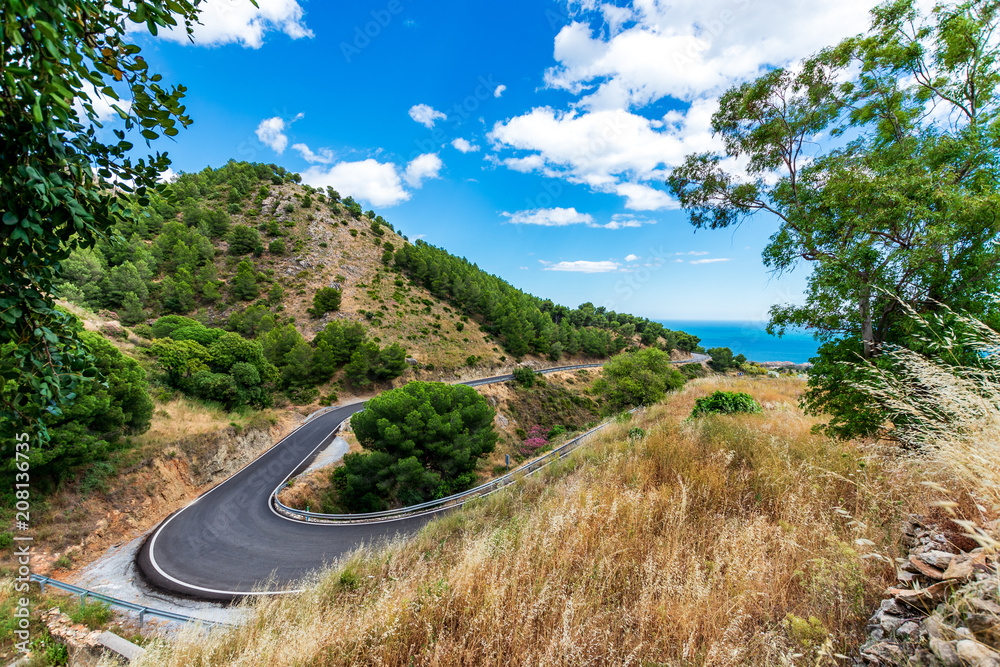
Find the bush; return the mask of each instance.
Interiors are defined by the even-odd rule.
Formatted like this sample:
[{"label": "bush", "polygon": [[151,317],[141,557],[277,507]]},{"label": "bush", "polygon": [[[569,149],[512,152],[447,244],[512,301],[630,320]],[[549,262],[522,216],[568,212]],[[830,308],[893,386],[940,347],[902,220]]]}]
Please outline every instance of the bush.
[{"label": "bush", "polygon": [[319,317],[328,312],[339,310],[341,302],[341,291],[331,287],[325,287],[319,289],[314,296],[313,302],[313,306],[309,311],[313,317]]},{"label": "bush", "polygon": [[710,414],[757,413],[762,412],[762,407],[753,397],[744,392],[717,391],[710,395],[697,399],[691,416],[695,417]]},{"label": "bush", "polygon": [[485,398],[469,386],[438,383],[412,382],[403,387],[384,392],[369,401],[364,410],[352,416],[351,425],[359,441],[370,453],[344,456],[344,466],[334,475],[341,502],[352,511],[369,511],[382,508],[391,503],[409,505],[460,491],[474,484],[476,465],[481,458],[493,451],[497,437],[492,427],[494,412]]},{"label": "bush", "polygon": [[258,231],[246,225],[235,225],[229,235],[229,253],[233,255],[244,255],[252,253],[258,254],[263,251],[263,246]]},{"label": "bush", "polygon": [[528,388],[532,387],[536,382],[536,374],[534,370],[526,366],[519,366],[513,370],[513,380],[523,387]]},{"label": "bush", "polygon": [[286,247],[284,241],[279,238],[270,242],[268,249],[271,254],[278,255],[284,255],[286,252]]},{"label": "bush", "polygon": [[679,389],[685,382],[684,376],[672,365],[668,354],[655,348],[649,348],[638,351],[624,352],[612,358],[604,367],[604,374],[594,385],[594,391],[603,397],[610,411],[617,411],[641,405],[650,405],[662,400],[668,390]]},{"label": "bush", "polygon": [[193,319],[188,317],[177,315],[166,315],[156,320],[151,327],[152,338],[165,338],[170,337],[173,331],[181,327],[194,326],[198,326],[200,323]]}]

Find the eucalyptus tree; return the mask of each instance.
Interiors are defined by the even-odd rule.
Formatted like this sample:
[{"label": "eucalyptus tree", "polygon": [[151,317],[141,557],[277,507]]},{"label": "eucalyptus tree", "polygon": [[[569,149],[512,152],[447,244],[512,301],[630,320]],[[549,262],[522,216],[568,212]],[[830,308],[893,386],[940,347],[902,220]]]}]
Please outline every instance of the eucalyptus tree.
[{"label": "eucalyptus tree", "polygon": [[907,339],[906,307],[929,312],[944,304],[988,319],[996,315],[993,296],[1000,286],[998,169],[1000,165],[998,0],[977,0],[935,7],[928,15],[918,12],[915,0],[893,0],[873,9],[870,30],[826,49],[792,69],[777,69],[724,93],[713,119],[713,130],[723,141],[725,152],[690,155],[666,182],[697,228],[724,229],[761,213],[775,216],[780,224],[763,253],[764,264],[779,274],[804,263],[812,268],[803,305],[773,305],[769,330],[781,332],[790,326],[811,327],[823,342],[805,401],[808,410],[833,414],[830,431],[846,436],[875,431],[883,415],[852,387],[851,371],[838,361],[878,356],[879,345]]},{"label": "eucalyptus tree", "polygon": [[[2,5],[0,102],[0,312],[0,431],[31,428],[42,445],[48,438],[42,415],[60,415],[62,407],[78,393],[77,384],[98,375],[98,369],[66,313],[57,309],[52,291],[63,261],[76,249],[93,247],[98,240],[112,233],[113,225],[137,213],[129,198],[141,205],[170,161],[163,153],[136,158],[132,141],[138,134],[147,145],[161,136],[173,136],[191,122],[182,104],[184,86],[167,87],[149,67],[131,38],[141,30],[156,34],[159,29],[186,29],[190,36],[199,0],[6,0]],[[109,116],[119,118],[112,135],[101,129]]]}]

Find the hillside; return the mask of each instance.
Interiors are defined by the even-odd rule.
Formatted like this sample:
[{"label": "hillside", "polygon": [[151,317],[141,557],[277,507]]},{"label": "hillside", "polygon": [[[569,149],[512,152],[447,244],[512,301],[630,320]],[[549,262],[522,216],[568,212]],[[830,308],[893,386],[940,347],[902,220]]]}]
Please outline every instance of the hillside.
[{"label": "hillside", "polygon": [[[135,220],[119,223],[116,239],[106,239],[93,251],[77,251],[66,261],[60,290],[66,300],[133,329],[142,338],[171,336],[165,330],[145,327],[165,315],[191,318],[180,322],[225,329],[261,342],[268,362],[281,372],[276,384],[293,404],[320,406],[328,396],[358,396],[397,377],[396,385],[414,379],[457,379],[495,374],[521,363],[534,366],[602,359],[632,345],[651,345],[682,354],[697,348],[698,339],[642,318],[607,311],[587,303],[573,309],[527,294],[461,258],[419,241],[413,245],[383,217],[332,190],[321,192],[299,183],[299,176],[270,165],[231,162],[223,167],[180,176],[145,206],[134,205]],[[359,335],[377,347],[365,352],[369,377],[347,381],[340,371],[358,348],[358,340],[321,366],[314,358],[321,335],[333,323],[338,338],[354,324]],[[192,338],[208,347],[216,335],[205,331]],[[319,312],[314,309],[318,295],[334,299]],[[293,353],[294,365],[288,356],[299,339],[309,346]],[[378,364],[391,368],[379,374]]]},{"label": "hillside", "polygon": [[[720,665],[837,664],[832,654],[853,654],[865,635],[865,621],[896,573],[884,560],[901,554],[902,518],[912,511],[930,511],[930,494],[908,462],[883,456],[865,444],[832,441],[809,431],[816,422],[793,407],[804,386],[794,379],[707,379],[694,381],[667,400],[613,426],[566,461],[481,503],[433,523],[412,540],[364,549],[335,566],[303,594],[257,601],[252,619],[239,628],[160,645],[147,665],[293,664],[621,664]],[[748,391],[764,405],[764,414],[686,420],[696,399],[719,388]]]}]

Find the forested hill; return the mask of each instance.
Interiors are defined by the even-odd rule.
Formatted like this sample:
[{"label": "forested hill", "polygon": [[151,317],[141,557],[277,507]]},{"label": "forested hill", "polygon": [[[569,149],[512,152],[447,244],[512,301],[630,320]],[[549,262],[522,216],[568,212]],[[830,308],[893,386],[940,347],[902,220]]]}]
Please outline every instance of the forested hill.
[{"label": "forested hill", "polygon": [[[587,303],[572,309],[532,296],[462,259],[420,241],[412,245],[384,218],[331,188],[321,191],[300,183],[300,176],[276,166],[232,161],[219,168],[181,175],[155,195],[132,222],[124,222],[94,250],[76,251],[64,264],[60,293],[66,300],[116,319],[139,335],[158,342],[149,349],[158,370],[179,389],[228,404],[259,403],[267,388],[285,391],[294,402],[311,402],[324,387],[364,386],[406,376],[436,379],[465,367],[497,368],[534,355],[553,361],[603,359],[633,344],[691,351],[699,339],[642,318],[610,312]],[[228,331],[228,347],[251,343],[241,354],[221,353],[219,339]]]},{"label": "forested hill", "polygon": [[564,356],[582,354],[594,357],[604,357],[619,351],[637,339],[644,345],[691,351],[697,347],[699,339],[684,332],[674,332],[651,320],[594,307],[589,301],[574,310],[525,293],[498,277],[483,271],[477,266],[442,249],[419,240],[413,245],[406,245],[395,253],[395,264],[434,295],[463,309],[467,314],[476,316],[488,332],[502,341],[506,350],[516,356],[532,353],[547,356],[554,361]]}]

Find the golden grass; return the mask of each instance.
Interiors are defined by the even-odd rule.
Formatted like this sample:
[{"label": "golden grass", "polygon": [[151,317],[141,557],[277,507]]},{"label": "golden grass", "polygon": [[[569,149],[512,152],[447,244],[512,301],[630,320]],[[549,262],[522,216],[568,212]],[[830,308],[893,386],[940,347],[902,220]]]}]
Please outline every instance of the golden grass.
[{"label": "golden grass", "polygon": [[[903,347],[888,346],[881,352],[887,363],[881,370],[867,365],[868,377],[857,385],[888,411],[895,425],[892,435],[912,448],[915,457],[952,473],[950,486],[933,484],[939,492],[952,498],[972,497],[961,509],[953,500],[939,501],[939,505],[958,518],[957,523],[984,546],[1000,551],[1000,541],[994,532],[983,529],[1000,511],[1000,350],[1000,334],[972,317],[952,313],[955,323],[945,327],[933,327],[912,310],[909,316],[922,332],[918,338],[931,353],[922,354]],[[977,360],[968,366],[958,361],[969,358]]]},{"label": "golden grass", "polygon": [[[255,602],[251,619],[238,629],[182,636],[175,644],[154,646],[142,665],[595,665],[717,665],[842,664],[829,654],[850,651],[862,636],[864,622],[895,570],[882,559],[899,553],[899,516],[920,500],[919,487],[906,471],[861,445],[836,443],[809,432],[813,422],[793,407],[802,385],[793,379],[710,379],[694,382],[667,401],[612,426],[574,456],[501,493],[427,526],[412,540],[360,550],[321,577],[304,594]],[[750,391],[765,407],[764,414],[685,421],[696,398],[720,388]],[[633,427],[645,429],[645,438],[628,439]]]}]

